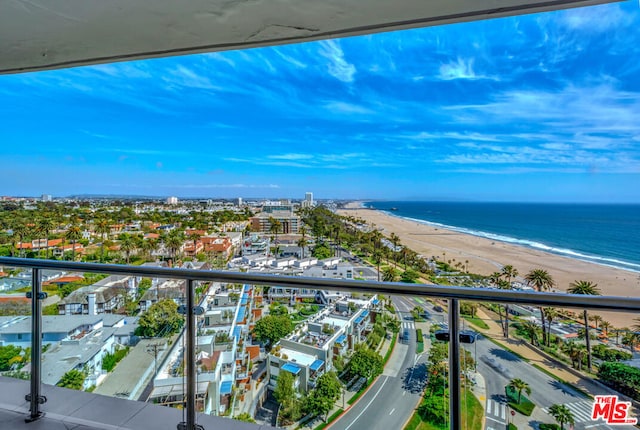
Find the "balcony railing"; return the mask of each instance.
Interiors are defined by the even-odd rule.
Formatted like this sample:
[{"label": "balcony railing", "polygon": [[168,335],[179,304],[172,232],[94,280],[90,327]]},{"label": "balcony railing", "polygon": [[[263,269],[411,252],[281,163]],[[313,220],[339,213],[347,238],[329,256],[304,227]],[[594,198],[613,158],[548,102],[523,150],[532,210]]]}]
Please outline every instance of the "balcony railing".
[{"label": "balcony railing", "polygon": [[186,280],[186,307],[185,344],[186,410],[185,421],[178,424],[178,429],[195,430],[202,427],[196,423],[196,387],[197,383],[195,357],[196,335],[195,315],[202,311],[196,306],[194,286],[196,281],[219,282],[352,292],[415,296],[444,299],[449,301],[448,324],[450,337],[449,348],[449,395],[450,429],[461,430],[461,397],[460,376],[461,372],[459,336],[459,301],[461,300],[569,308],[640,312],[640,298],[576,295],[541,292],[530,292],[449,286],[424,285],[318,278],[312,278],[220,271],[202,271],[198,270],[132,266],[0,257],[0,265],[31,269],[31,308],[32,312],[30,392],[25,396],[30,404],[30,412],[27,420],[38,420],[42,415],[46,399],[41,395],[42,337],[42,316],[41,301],[44,297],[41,287],[41,270],[48,269],[170,279]]}]

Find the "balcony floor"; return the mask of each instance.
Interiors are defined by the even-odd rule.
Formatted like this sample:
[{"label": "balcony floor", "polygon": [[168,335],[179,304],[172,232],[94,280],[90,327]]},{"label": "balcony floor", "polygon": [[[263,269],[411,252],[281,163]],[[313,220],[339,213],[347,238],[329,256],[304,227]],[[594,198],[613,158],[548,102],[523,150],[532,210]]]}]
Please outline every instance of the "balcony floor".
[{"label": "balcony floor", "polygon": [[[24,419],[28,416],[29,405],[23,398],[29,391],[29,381],[0,377],[0,430],[32,430],[36,429],[51,430],[135,430],[176,429],[179,422],[185,421],[181,410],[142,402],[132,401],[50,386],[43,386],[43,393],[48,399],[41,409],[45,412],[45,417],[27,424]],[[219,417],[199,414],[196,421],[206,430],[220,428],[235,430],[247,430],[272,429],[272,427],[255,425]]]}]

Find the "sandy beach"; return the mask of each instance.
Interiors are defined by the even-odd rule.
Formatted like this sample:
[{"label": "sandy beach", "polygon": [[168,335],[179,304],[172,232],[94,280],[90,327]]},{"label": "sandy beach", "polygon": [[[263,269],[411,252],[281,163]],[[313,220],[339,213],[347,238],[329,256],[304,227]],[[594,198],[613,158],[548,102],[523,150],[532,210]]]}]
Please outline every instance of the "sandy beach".
[{"label": "sandy beach", "polygon": [[[503,265],[511,264],[517,269],[521,277],[533,269],[541,268],[547,270],[554,280],[558,291],[565,291],[571,282],[578,280],[586,280],[596,283],[602,295],[633,297],[640,295],[640,277],[638,273],[609,267],[569,258],[524,247],[434,227],[399,218],[374,210],[361,208],[359,203],[355,202],[348,205],[346,209],[339,211],[340,215],[348,215],[363,219],[381,230],[386,237],[393,232],[399,236],[402,244],[427,257],[435,256],[439,259],[453,260],[467,264],[470,272],[486,275],[500,270]],[[599,311],[594,311],[617,328],[627,327],[639,323],[633,319],[640,316],[623,313]]]}]

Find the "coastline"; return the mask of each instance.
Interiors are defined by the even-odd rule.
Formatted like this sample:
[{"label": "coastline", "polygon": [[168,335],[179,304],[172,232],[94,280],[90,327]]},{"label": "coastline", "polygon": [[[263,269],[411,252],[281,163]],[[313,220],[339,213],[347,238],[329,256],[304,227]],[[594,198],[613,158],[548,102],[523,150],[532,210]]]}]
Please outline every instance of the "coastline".
[{"label": "coastline", "polygon": [[[563,256],[515,244],[506,243],[425,224],[390,215],[378,210],[364,208],[362,202],[353,202],[337,212],[341,215],[348,215],[363,219],[378,228],[387,236],[393,232],[399,236],[402,244],[425,256],[435,256],[442,260],[444,255],[446,260],[460,261],[468,264],[470,272],[487,275],[500,270],[503,265],[511,264],[517,269],[521,278],[532,269],[545,268],[553,278],[556,284],[555,291],[564,292],[572,281],[585,280],[596,283],[602,295],[608,295],[628,297],[637,297],[640,293],[640,276],[634,272]],[[617,328],[627,327],[634,324],[634,319],[638,315],[604,311],[596,312]]]}]

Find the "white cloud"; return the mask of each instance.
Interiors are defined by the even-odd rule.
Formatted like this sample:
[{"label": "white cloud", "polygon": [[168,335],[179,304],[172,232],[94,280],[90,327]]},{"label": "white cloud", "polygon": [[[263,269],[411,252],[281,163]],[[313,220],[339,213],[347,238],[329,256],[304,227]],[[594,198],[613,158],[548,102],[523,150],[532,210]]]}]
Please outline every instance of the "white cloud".
[{"label": "white cloud", "polygon": [[590,33],[599,33],[606,32],[628,26],[633,20],[632,16],[626,13],[617,5],[606,5],[600,6],[569,9],[561,13],[559,23],[572,30],[586,31]]},{"label": "white cloud", "polygon": [[376,113],[374,111],[366,107],[359,105],[351,103],[340,101],[330,101],[323,106],[328,110],[334,112],[340,113],[359,114],[363,114],[367,115]]},{"label": "white cloud", "polygon": [[169,71],[170,76],[166,76],[163,78],[166,82],[180,86],[201,89],[220,89],[214,85],[208,77],[199,74],[194,71],[193,70],[182,65],[178,65],[175,69]]},{"label": "white cloud", "polygon": [[237,183],[235,184],[189,184],[177,185],[173,184],[169,185],[165,185],[165,187],[185,188],[190,189],[194,189],[202,188],[200,189],[221,188],[231,188],[235,189],[240,188],[277,189],[281,187],[276,184],[249,184]]},{"label": "white cloud", "polygon": [[266,157],[272,159],[291,160],[304,160],[313,158],[313,156],[309,154],[289,153],[290,154],[270,155]]},{"label": "white cloud", "polygon": [[328,40],[320,42],[320,49],[319,54],[329,60],[327,65],[329,74],[341,81],[346,83],[350,83],[354,81],[354,76],[356,72],[356,67],[345,59],[345,56],[338,40]]},{"label": "white cloud", "polygon": [[493,77],[484,75],[477,74],[474,70],[474,58],[466,59],[458,58],[455,62],[451,62],[446,64],[442,64],[439,69],[439,74],[437,77],[442,80],[452,80],[461,79],[474,80],[487,79],[498,80],[497,77]]}]

